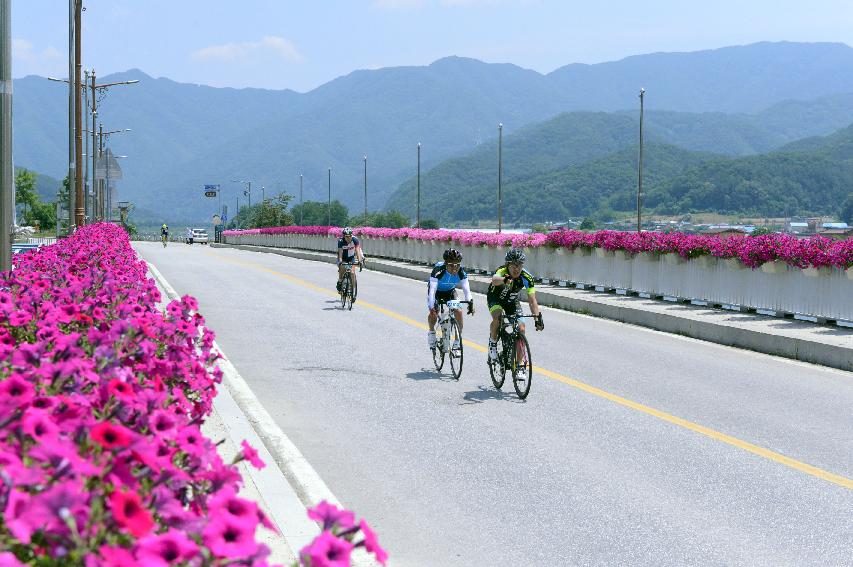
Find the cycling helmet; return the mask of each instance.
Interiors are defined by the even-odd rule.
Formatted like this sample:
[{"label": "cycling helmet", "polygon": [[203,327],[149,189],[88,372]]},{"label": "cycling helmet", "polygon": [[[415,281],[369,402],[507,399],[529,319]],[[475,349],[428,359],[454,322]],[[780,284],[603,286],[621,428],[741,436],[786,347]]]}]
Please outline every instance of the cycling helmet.
[{"label": "cycling helmet", "polygon": [[513,263],[522,264],[526,261],[526,257],[521,248],[512,248],[506,253],[505,260],[506,263]]},{"label": "cycling helmet", "polygon": [[450,249],[445,250],[443,254],[443,258],[445,262],[456,263],[461,262],[462,258],[462,254],[457,250],[453,248],[448,248]]},{"label": "cycling helmet", "polygon": [[345,227],[342,231],[342,235],[345,236],[352,236],[353,232],[353,230],[349,227]]}]

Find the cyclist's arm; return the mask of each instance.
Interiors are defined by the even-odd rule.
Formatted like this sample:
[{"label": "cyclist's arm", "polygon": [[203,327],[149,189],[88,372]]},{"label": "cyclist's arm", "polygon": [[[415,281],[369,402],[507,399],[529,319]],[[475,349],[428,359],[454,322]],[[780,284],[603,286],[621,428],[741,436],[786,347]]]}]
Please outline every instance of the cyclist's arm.
[{"label": "cyclist's arm", "polygon": [[356,258],[360,261],[364,262],[364,254],[360,244],[356,246]]},{"label": "cyclist's arm", "polygon": [[505,268],[499,268],[495,273],[492,278],[491,283],[493,287],[499,287],[505,285],[505,280],[503,279],[507,276],[507,272]]},{"label": "cyclist's arm", "polygon": [[538,316],[540,312],[539,306],[535,294],[535,290],[531,288],[532,289],[528,289],[528,301],[531,311],[534,316]]},{"label": "cyclist's arm", "polygon": [[431,276],[429,280],[429,284],[428,303],[427,305],[430,310],[434,309],[435,305],[435,301],[438,284],[438,279]]},{"label": "cyclist's arm", "polygon": [[337,252],[338,262],[339,266],[342,262],[343,256],[343,248],[339,246]]},{"label": "cyclist's arm", "polygon": [[464,295],[466,301],[472,301],[472,295],[467,277],[460,281]]}]

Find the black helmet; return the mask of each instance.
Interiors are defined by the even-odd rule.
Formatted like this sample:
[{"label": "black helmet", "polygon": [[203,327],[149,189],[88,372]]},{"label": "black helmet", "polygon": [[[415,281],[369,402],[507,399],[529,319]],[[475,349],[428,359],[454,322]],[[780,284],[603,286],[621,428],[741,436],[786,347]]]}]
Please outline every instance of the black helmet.
[{"label": "black helmet", "polygon": [[513,263],[522,264],[526,261],[526,257],[521,248],[512,248],[506,253],[505,260],[506,263]]},{"label": "black helmet", "polygon": [[443,254],[443,258],[445,262],[457,263],[461,262],[462,258],[462,254],[457,250],[453,248],[448,248],[450,249],[445,250]]},{"label": "black helmet", "polygon": [[342,231],[342,235],[345,236],[352,236],[353,232],[351,228],[349,227],[345,227]]}]

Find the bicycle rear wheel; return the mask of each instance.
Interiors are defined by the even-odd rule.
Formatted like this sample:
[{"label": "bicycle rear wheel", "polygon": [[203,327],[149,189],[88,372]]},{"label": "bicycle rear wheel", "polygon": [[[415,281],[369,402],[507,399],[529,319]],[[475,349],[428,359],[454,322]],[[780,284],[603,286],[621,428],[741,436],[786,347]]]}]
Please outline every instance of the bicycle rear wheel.
[{"label": "bicycle rear wheel", "polygon": [[525,335],[519,334],[516,339],[514,355],[510,362],[512,370],[513,385],[516,392],[520,399],[525,399],[529,393],[532,379],[532,359],[528,342]]},{"label": "bicycle rear wheel", "polygon": [[439,321],[435,328],[436,338],[436,346],[431,349],[434,364],[437,371],[441,372],[445,359],[443,328]]},{"label": "bicycle rear wheel", "polygon": [[506,368],[503,362],[505,359],[507,353],[504,352],[503,345],[504,340],[499,340],[497,345],[498,355],[496,360],[487,359],[492,381],[496,389],[500,390],[502,387],[505,381]]},{"label": "bicycle rear wheel", "polygon": [[[463,361],[463,356],[462,333],[455,318],[451,318],[451,323],[449,341],[448,340],[449,350],[448,354],[452,374],[454,379],[459,380],[461,376]],[[457,344],[458,342],[458,346],[453,346]]]}]

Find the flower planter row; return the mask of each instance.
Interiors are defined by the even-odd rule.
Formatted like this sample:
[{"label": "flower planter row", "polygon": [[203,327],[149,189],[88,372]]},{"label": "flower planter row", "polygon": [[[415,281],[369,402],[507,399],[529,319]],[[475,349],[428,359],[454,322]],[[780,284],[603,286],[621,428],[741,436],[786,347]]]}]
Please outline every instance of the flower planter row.
[{"label": "flower planter row", "polygon": [[[750,269],[738,260],[703,256],[688,261],[676,254],[641,253],[632,255],[622,251],[609,251],[602,248],[558,248],[544,247],[525,248],[527,259],[526,268],[537,277],[615,289],[621,289],[654,295],[667,296],[838,320],[853,320],[853,271],[830,268],[798,268],[779,261],[769,262],[756,269]],[[366,255],[426,264],[440,260],[448,242],[376,237],[361,235],[360,239]],[[290,234],[234,234],[226,236],[226,243],[302,249],[331,252],[336,251],[336,239],[330,236]],[[491,271],[502,264],[506,248],[452,243],[463,254],[465,266],[472,270]]]}]

